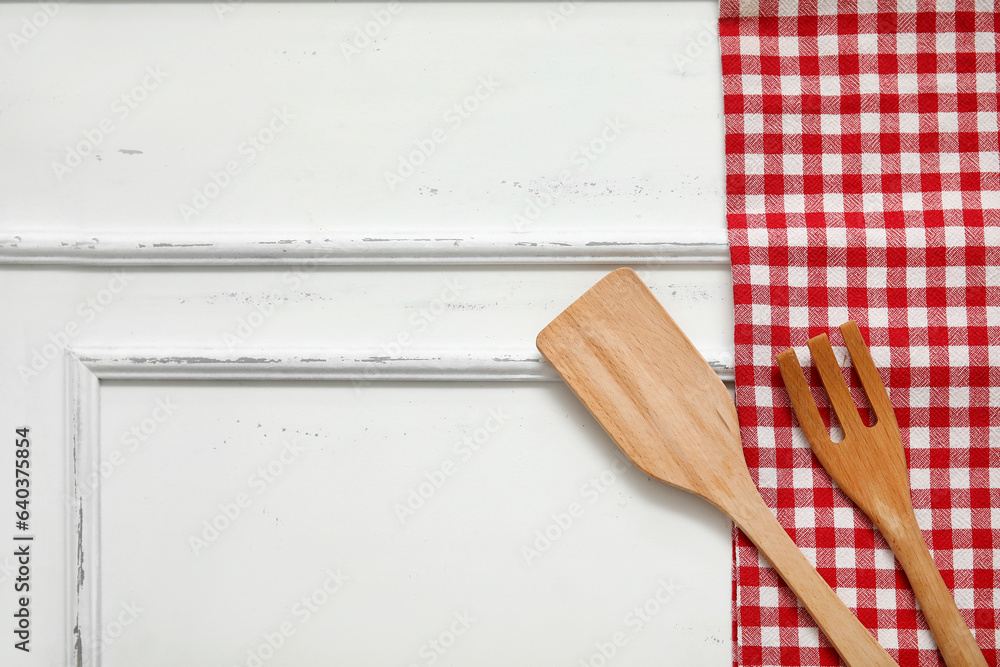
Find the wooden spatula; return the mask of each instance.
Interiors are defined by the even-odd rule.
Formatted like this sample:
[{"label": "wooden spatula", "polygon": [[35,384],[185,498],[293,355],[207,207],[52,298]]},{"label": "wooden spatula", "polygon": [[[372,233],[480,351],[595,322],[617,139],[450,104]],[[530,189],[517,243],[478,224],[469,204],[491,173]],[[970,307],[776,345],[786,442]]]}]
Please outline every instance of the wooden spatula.
[{"label": "wooden spatula", "polygon": [[826,334],[808,340],[808,345],[821,380],[844,432],[844,438],[836,444],[832,441],[813,399],[794,350],[790,349],[778,354],[779,367],[800,425],[814,453],[835,482],[872,520],[882,533],[904,569],[945,662],[950,667],[987,666],[986,662],[937,568],[923,538],[912,507],[907,476],[907,466],[898,426],[888,395],[856,323],[851,320],[840,327],[854,367],[877,420],[870,428],[862,422]]},{"label": "wooden spatula", "polygon": [[751,478],[743,456],[735,406],[725,386],[634,271],[622,268],[605,277],[565,310],[538,335],[537,347],[626,455],[646,474],[702,497],[732,517],[792,589],[849,667],[891,666],[896,664],[837,596],[790,539],[759,494]]}]

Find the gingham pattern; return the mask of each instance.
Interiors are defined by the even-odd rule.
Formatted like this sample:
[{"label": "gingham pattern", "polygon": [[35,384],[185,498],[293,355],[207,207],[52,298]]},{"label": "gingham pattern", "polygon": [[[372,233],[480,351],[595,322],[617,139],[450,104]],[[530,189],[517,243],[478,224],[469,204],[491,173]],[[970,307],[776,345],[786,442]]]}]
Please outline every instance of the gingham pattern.
[{"label": "gingham pattern", "polygon": [[[943,664],[906,580],[880,535],[820,469],[794,420],[776,364],[777,353],[793,345],[805,366],[809,361],[806,339],[828,332],[843,363],[845,353],[837,326],[851,318],[858,322],[888,388],[907,452],[914,507],[934,558],[991,665],[999,660],[996,611],[1000,596],[1000,164],[998,157],[998,16],[992,0],[808,1],[722,0],[720,25],[725,107],[728,219],[734,282],[737,399],[747,462],[765,499],[808,558],[901,666]],[[734,664],[739,665],[838,665],[838,657],[756,549],[737,530],[734,542]],[[855,399],[864,400],[854,381]]]}]

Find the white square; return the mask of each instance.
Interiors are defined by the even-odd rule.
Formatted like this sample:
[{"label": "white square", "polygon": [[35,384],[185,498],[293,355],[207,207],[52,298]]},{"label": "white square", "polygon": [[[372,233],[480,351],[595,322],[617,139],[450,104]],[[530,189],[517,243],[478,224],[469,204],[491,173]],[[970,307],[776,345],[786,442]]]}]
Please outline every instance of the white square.
[{"label": "white square", "polygon": [[837,547],[835,550],[835,564],[837,568],[854,568],[856,564],[855,550],[852,548]]},{"label": "white square", "polygon": [[968,312],[965,307],[946,307],[946,318],[949,327],[963,327],[967,326],[967,318]]},{"label": "white square", "polygon": [[915,227],[908,227],[906,230],[906,246],[912,248],[921,248],[926,246],[926,233],[923,228]]},{"label": "white square", "polygon": [[804,328],[809,325],[809,311],[808,307],[798,306],[789,307],[789,323],[791,327]]},{"label": "white square", "polygon": [[819,35],[817,39],[818,56],[835,56],[839,54],[839,47],[837,35]]},{"label": "white square", "polygon": [[[935,49],[938,54],[951,53],[955,53],[956,37],[954,32],[941,32],[936,34],[936,45]],[[938,4],[936,11],[940,12],[949,11],[941,7],[940,4],[943,0],[937,0]]]},{"label": "white square", "polygon": [[885,228],[873,228],[865,228],[866,242],[869,247],[877,247],[884,248],[887,244],[887,238]]},{"label": "white square", "polygon": [[798,630],[798,646],[814,648],[819,646],[819,632],[817,627],[800,627]]},{"label": "white square", "polygon": [[[929,346],[910,346],[910,365],[916,367],[924,367],[929,366]],[[914,308],[907,311],[918,315],[910,318],[909,326],[916,328],[926,327],[926,311],[921,308]],[[929,408],[929,401],[927,406]]]},{"label": "white square", "polygon": [[785,153],[782,158],[783,160],[783,173],[790,175],[803,175],[803,156],[800,154]]},{"label": "white square", "polygon": [[[897,628],[877,628],[877,635],[878,643],[886,649],[899,649],[898,632]],[[892,594],[892,603],[883,608],[891,609],[895,608],[895,593],[891,590],[877,590],[878,604],[879,609],[884,607],[882,603],[889,600],[889,594]]]},{"label": "white square", "polygon": [[980,172],[995,173],[1000,170],[1000,154],[995,151],[992,152],[984,151],[979,153],[979,168]]},{"label": "white square", "polygon": [[852,529],[855,525],[855,517],[853,507],[833,507],[834,528]]},{"label": "white square", "polygon": [[[929,449],[930,445],[929,431],[929,427],[910,427],[910,445],[911,449]],[[925,388],[928,393],[928,399],[925,403],[924,407],[929,406],[929,389]]]},{"label": "white square", "polygon": [[761,214],[765,213],[765,199],[763,195],[747,195],[745,198],[745,202],[747,213],[752,214]]},{"label": "white square", "polygon": [[903,174],[920,173],[920,153],[900,153],[900,172]]},{"label": "white square", "polygon": [[820,91],[821,95],[834,96],[840,96],[840,80],[839,76],[820,76]]},{"label": "white square", "polygon": [[758,95],[762,94],[762,76],[758,75],[742,75],[743,91],[745,95]]},{"label": "white square", "polygon": [[861,133],[879,133],[881,130],[881,115],[877,113],[860,113]]},{"label": "white square", "polygon": [[753,365],[760,367],[768,367],[772,365],[774,361],[772,357],[772,350],[770,346],[760,345],[755,345],[753,348]]},{"label": "white square", "polygon": [[899,94],[918,94],[918,76],[914,73],[901,73],[897,75],[897,86]]},{"label": "white square", "polygon": [[876,73],[859,74],[859,86],[861,94],[878,94],[880,86],[879,75]]},{"label": "white square", "polygon": [[995,33],[991,32],[975,32],[975,51],[981,53],[988,53],[992,54],[997,48],[997,41]]},{"label": "white square", "polygon": [[826,135],[839,135],[841,132],[841,127],[840,116],[836,114],[824,114],[821,118],[821,132]]},{"label": "white square", "polygon": [[897,44],[896,51],[900,54],[915,54],[917,51],[917,41],[915,33],[897,33]]},{"label": "white square", "polygon": [[[940,72],[936,75],[937,89],[938,93],[947,94],[953,94],[957,92],[957,74],[954,72]],[[994,76],[994,89],[995,87],[995,73]]]},{"label": "white square", "polygon": [[846,247],[847,243],[847,230],[842,227],[832,227],[827,230],[826,239],[827,245],[833,247]]},{"label": "white square", "polygon": [[[782,114],[782,133],[786,135],[796,135],[802,133],[802,116],[799,114]],[[783,85],[781,90],[785,90],[784,85]],[[782,77],[783,79],[787,77]]]},{"label": "white square", "polygon": [[743,55],[760,56],[760,38],[757,36],[750,36],[744,35],[740,37],[740,53]]},{"label": "white square", "polygon": [[1000,209],[1000,191],[990,190],[985,190],[980,193],[980,200],[983,209]]},{"label": "white square", "polygon": [[917,641],[917,648],[921,650],[932,650],[936,648],[936,644],[929,629],[918,628],[916,631]]},{"label": "white square", "polygon": [[801,95],[801,78],[797,75],[784,75],[779,77],[779,84],[782,95]]},{"label": "white square", "polygon": [[777,608],[779,600],[778,588],[770,586],[759,586],[760,606],[763,607]]},{"label": "white square", "polygon": [[874,54],[878,53],[878,36],[874,34],[860,34],[858,37],[858,54]]},{"label": "white square", "polygon": [[[949,468],[950,486],[953,490],[966,490],[970,488],[970,468],[958,467]],[[952,509],[952,521],[953,527],[960,528],[971,528],[971,516],[969,508],[956,507]]]},{"label": "white square", "polygon": [[800,468],[794,468],[792,471],[792,482],[793,488],[812,488],[813,484],[813,473],[812,469]]},{"label": "white square", "polygon": [[772,468],[763,468],[759,470],[759,475],[758,484],[760,488],[764,488],[771,489],[776,488],[776,470]]},{"label": "white square", "polygon": [[881,154],[877,153],[867,153],[862,155],[861,173],[874,175],[882,173],[882,161]]},{"label": "white square", "polygon": [[788,285],[791,287],[808,287],[808,270],[806,267],[798,266],[790,266],[788,269]]},{"label": "white square", "polygon": [[939,153],[939,171],[942,173],[956,173],[960,172],[960,157],[958,153]]},{"label": "white square", "polygon": [[786,213],[805,213],[804,199],[804,195],[784,195],[784,209]]},{"label": "white square", "polygon": [[744,173],[747,175],[762,175],[765,173],[764,166],[764,155],[753,153],[747,153],[745,157]]},{"label": "white square", "polygon": [[869,308],[868,318],[869,316],[869,326],[883,328],[888,327],[888,308]]},{"label": "white square", "polygon": [[[895,589],[884,589],[880,588],[876,590],[876,603],[878,608],[883,609],[894,609],[896,604],[896,594]],[[879,630],[879,641],[886,647],[894,647],[891,640],[888,644],[882,637],[883,630]]]},{"label": "white square", "polygon": [[977,112],[977,128],[979,132],[996,132],[998,129],[998,114],[995,112]]},{"label": "white square", "polygon": [[754,228],[748,230],[748,241],[751,246],[766,246],[769,242],[768,229]]},{"label": "white square", "polygon": [[923,209],[923,204],[922,193],[918,192],[904,192],[902,195],[902,208],[906,211],[919,211]]},{"label": "white square", "polygon": [[[909,404],[912,409],[924,409],[929,408],[930,398],[930,391],[929,387],[911,387],[909,390]],[[913,366],[926,366],[927,363],[914,364],[913,360],[912,349],[910,363]],[[920,349],[928,349],[924,347]]]},{"label": "white square", "polygon": [[799,45],[799,39],[795,37],[782,36],[778,38],[779,56],[784,57],[793,57],[798,56],[799,52],[798,43]]},{"label": "white square", "polygon": [[863,194],[863,210],[866,212],[880,212],[884,210],[883,193],[877,192]]},{"label": "white square", "polygon": [[770,267],[763,265],[752,265],[749,267],[750,275],[750,285],[768,285],[770,282]]},{"label": "white square", "polygon": [[941,204],[943,210],[955,210],[963,208],[962,196],[962,192],[951,190],[945,190],[941,192]]},{"label": "white square", "polygon": [[997,92],[997,77],[996,73],[987,73],[979,72],[976,76],[976,88],[978,93],[993,93]]},{"label": "white square", "polygon": [[847,285],[847,271],[846,267],[835,267],[827,267],[827,286],[834,287],[841,287]]},{"label": "white square", "polygon": [[919,113],[899,113],[899,125],[901,133],[917,133],[919,130]]},{"label": "white square", "polygon": [[919,527],[923,530],[928,530],[932,524],[932,511],[929,509],[915,509],[914,512]]},{"label": "white square", "polygon": [[755,392],[756,405],[761,406],[765,406],[769,407],[773,406],[773,389],[770,387],[757,386],[754,388]]},{"label": "white square", "polygon": [[841,154],[837,153],[826,153],[822,155],[822,170],[824,175],[837,175],[842,174],[843,159]]},{"label": "white square", "polygon": [[[965,287],[967,280],[966,266],[950,266],[946,268],[945,279],[945,287]],[[951,233],[946,236],[946,242],[952,246],[960,245],[960,242],[955,239],[951,238]],[[948,228],[948,230],[954,229],[965,237],[962,228]]]},{"label": "white square", "polygon": [[828,320],[830,323],[838,325],[848,321],[849,319],[848,311],[846,307],[828,307],[827,311],[828,313]]},{"label": "white square", "polygon": [[805,247],[809,245],[808,233],[804,228],[792,228],[787,230],[787,245],[790,247]]},{"label": "white square", "polygon": [[796,528],[815,528],[815,510],[810,507],[796,507],[794,510]]},{"label": "white square", "polygon": [[771,306],[758,304],[753,307],[752,314],[752,323],[755,325],[767,325],[771,324]]},{"label": "white square", "polygon": [[959,128],[957,112],[940,112],[938,115],[938,126],[940,132],[958,132]]},{"label": "white square", "polygon": [[949,388],[949,407],[968,407],[970,404],[970,388],[966,386],[967,387],[953,387]]},{"label": "white square", "polygon": [[825,212],[832,213],[842,213],[844,210],[844,206],[843,195],[839,193],[823,193],[823,207]]},{"label": "white square", "polygon": [[[926,275],[927,269],[924,267],[906,267],[906,288],[926,288]],[[926,325],[926,317],[924,321]]]},{"label": "white square", "polygon": [[[949,346],[949,365],[953,367],[967,367],[970,363],[969,347],[964,345],[957,345],[953,346]],[[965,392],[965,405],[969,405],[968,386],[960,389]],[[948,326],[951,326],[950,321]]]},{"label": "white square", "polygon": [[909,480],[911,489],[930,489],[930,473],[929,469],[923,468],[911,468],[909,472]]},{"label": "white square", "polygon": [[744,114],[744,134],[763,134],[763,114]]}]

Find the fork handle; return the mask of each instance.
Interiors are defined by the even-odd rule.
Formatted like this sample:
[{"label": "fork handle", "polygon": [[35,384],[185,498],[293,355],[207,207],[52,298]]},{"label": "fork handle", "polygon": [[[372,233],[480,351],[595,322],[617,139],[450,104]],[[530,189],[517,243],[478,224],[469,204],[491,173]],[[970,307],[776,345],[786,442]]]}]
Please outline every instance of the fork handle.
[{"label": "fork handle", "polygon": [[906,573],[927,623],[937,643],[939,651],[948,667],[987,667],[987,662],[959,610],[951,593],[943,579],[924,540],[912,510],[908,512],[899,512],[879,527]]},{"label": "fork handle", "polygon": [[771,564],[796,595],[848,667],[895,667],[896,663],[848,608],[806,558],[776,519],[762,499],[757,494],[757,502],[750,501],[730,513],[733,519]]}]

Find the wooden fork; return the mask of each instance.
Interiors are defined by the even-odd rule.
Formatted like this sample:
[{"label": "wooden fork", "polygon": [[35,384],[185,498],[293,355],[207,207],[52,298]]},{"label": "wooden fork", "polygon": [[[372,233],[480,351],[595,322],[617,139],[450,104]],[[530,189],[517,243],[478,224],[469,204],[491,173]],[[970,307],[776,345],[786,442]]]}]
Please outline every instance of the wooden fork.
[{"label": "wooden fork", "polygon": [[813,360],[845,435],[841,443],[832,442],[811,394],[794,350],[790,349],[778,354],[779,367],[800,425],[813,451],[833,480],[878,527],[905,571],[943,658],[949,667],[976,665],[985,667],[987,663],[938,570],[920,532],[910,499],[906,462],[897,422],[885,388],[856,323],[851,320],[840,327],[853,364],[877,420],[870,428],[864,425],[847,386],[826,334],[807,341]]}]

